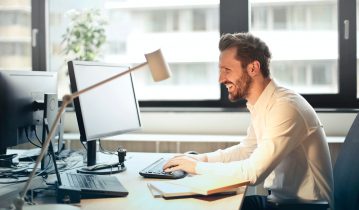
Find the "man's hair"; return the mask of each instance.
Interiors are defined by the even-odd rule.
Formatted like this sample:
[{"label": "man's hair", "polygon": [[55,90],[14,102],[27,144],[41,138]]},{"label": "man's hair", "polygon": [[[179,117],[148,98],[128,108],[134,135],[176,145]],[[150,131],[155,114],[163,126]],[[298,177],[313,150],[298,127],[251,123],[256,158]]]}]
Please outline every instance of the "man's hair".
[{"label": "man's hair", "polygon": [[245,68],[250,63],[256,60],[260,63],[260,67],[263,77],[269,77],[270,73],[269,69],[269,65],[271,57],[271,54],[267,45],[263,41],[249,33],[236,33],[232,34],[228,33],[221,36],[219,43],[219,49],[221,52],[229,48],[236,47],[237,51],[236,55],[236,59],[242,63],[242,67]]}]

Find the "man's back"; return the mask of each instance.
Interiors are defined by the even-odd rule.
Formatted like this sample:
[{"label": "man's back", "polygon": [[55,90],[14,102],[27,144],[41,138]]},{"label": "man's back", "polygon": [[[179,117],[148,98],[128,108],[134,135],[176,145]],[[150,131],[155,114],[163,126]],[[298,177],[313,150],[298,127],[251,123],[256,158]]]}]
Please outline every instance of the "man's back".
[{"label": "man's back", "polygon": [[[274,84],[273,94],[266,108],[264,121],[265,125],[262,129],[275,135],[269,134],[269,138],[275,138],[281,135],[282,137],[279,143],[284,145],[289,150],[287,155],[281,160],[270,175],[265,179],[264,187],[271,189],[273,197],[284,198],[322,199],[332,201],[333,178],[329,150],[324,130],[314,110],[303,97],[298,94]],[[264,140],[267,138],[265,133],[260,139]],[[275,126],[281,127],[276,130]],[[288,138],[284,137],[288,134]]]}]

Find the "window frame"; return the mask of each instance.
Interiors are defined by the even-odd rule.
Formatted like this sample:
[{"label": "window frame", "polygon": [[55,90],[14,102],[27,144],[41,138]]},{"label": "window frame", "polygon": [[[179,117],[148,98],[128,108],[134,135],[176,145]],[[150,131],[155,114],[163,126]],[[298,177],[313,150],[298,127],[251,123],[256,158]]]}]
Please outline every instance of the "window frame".
[{"label": "window frame", "polygon": [[48,59],[47,50],[47,41],[46,37],[48,33],[46,32],[47,26],[47,14],[46,16],[47,9],[47,5],[46,0],[31,0],[31,31],[32,63],[32,71],[47,71],[47,57]]},{"label": "window frame", "polygon": [[[359,103],[356,92],[357,86],[356,79],[357,69],[356,64],[357,56],[356,41],[357,43],[356,18],[356,0],[338,0],[338,47],[339,51],[338,60],[338,94],[301,94],[315,109],[330,110],[345,110],[352,111],[359,108]],[[179,101],[139,101],[141,110],[170,111],[209,111],[207,110],[233,111],[234,107],[245,108],[245,100],[241,100],[235,103],[230,102],[227,97],[227,92],[225,87],[221,84],[220,89],[220,100]],[[220,21],[219,19],[220,34],[239,32],[248,32],[251,15],[250,12],[250,0],[220,0],[219,11]],[[33,70],[37,70],[44,71],[48,69],[47,62],[47,39],[45,35],[47,35],[47,7],[46,0],[32,0],[32,30],[37,29],[38,31],[36,39],[37,45],[32,47],[32,64]],[[346,40],[344,36],[344,21],[349,20],[349,28],[350,36]]]}]

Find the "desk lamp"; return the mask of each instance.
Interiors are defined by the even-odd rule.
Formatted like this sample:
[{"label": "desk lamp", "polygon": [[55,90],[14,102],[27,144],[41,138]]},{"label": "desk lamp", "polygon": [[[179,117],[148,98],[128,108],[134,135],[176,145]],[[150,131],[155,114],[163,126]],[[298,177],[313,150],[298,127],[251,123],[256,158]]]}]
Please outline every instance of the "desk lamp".
[{"label": "desk lamp", "polygon": [[55,120],[45,141],[43,145],[40,153],[36,160],[35,164],[31,173],[23,189],[20,193],[18,197],[14,201],[14,205],[16,210],[20,210],[24,209],[29,210],[35,209],[37,210],[48,209],[55,210],[59,209],[64,210],[78,210],[78,208],[76,207],[64,204],[48,204],[44,205],[24,206],[24,198],[29,188],[31,182],[36,172],[36,170],[43,157],[46,153],[52,137],[60,120],[61,116],[64,112],[67,105],[71,103],[74,99],[78,97],[82,94],[118,78],[126,74],[136,70],[146,65],[148,65],[151,71],[152,76],[155,82],[164,80],[170,77],[171,73],[167,63],[165,62],[164,58],[160,49],[156,50],[156,51],[146,54],[145,55],[147,61],[125,71],[115,75],[111,77],[72,94],[68,94],[63,96],[63,100],[62,105],[59,110],[56,116]]}]

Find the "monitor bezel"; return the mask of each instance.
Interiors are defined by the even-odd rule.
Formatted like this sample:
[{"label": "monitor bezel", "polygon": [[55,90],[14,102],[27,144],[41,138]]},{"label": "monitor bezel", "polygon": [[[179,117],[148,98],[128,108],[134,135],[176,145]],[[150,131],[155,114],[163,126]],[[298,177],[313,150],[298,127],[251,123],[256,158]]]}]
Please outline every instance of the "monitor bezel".
[{"label": "monitor bezel", "polygon": [[[16,120],[8,123],[4,117],[0,121],[0,132],[5,132],[1,130],[7,128],[13,129],[0,134],[0,150],[4,151],[8,148],[29,142],[27,138],[34,139],[35,136],[31,127],[35,127],[38,137],[43,140],[44,136],[44,114],[49,111],[45,101],[46,94],[51,94],[55,96],[57,102],[57,79],[58,77],[57,72],[33,71],[21,70],[6,70],[0,69],[0,74],[5,83],[2,88],[8,88],[7,91],[17,90],[22,96],[27,95],[29,102],[29,112],[32,112],[31,117],[22,124],[18,124]],[[36,110],[30,110],[35,108],[34,104],[35,100],[38,104],[42,104],[44,105]],[[53,137],[52,141],[55,146],[56,142]],[[5,110],[0,110],[0,116]],[[25,135],[25,129],[28,133],[28,136]],[[24,83],[20,80],[24,80],[27,83]],[[45,78],[47,82],[43,82]],[[4,94],[2,97],[6,97]],[[18,98],[14,98],[16,101]],[[20,77],[26,78],[22,79]]]},{"label": "monitor bezel", "polygon": [[[138,130],[142,128],[142,121],[141,121],[139,105],[136,95],[132,74],[130,72],[127,76],[130,78],[131,86],[133,93],[134,99],[136,103],[136,110],[139,126],[135,128],[129,129],[120,130],[113,132],[98,134],[97,136],[93,136],[89,137],[86,133],[86,130],[83,117],[83,113],[81,109],[81,102],[80,97],[75,98],[73,102],[77,119],[80,135],[80,140],[83,142],[93,141],[99,139],[118,135]],[[76,79],[75,71],[76,71],[75,67],[79,65],[84,66],[97,66],[114,67],[125,68],[129,69],[129,67],[127,66],[110,63],[99,62],[91,61],[80,61],[74,60],[68,62],[68,69],[69,73],[70,81],[71,92],[74,93],[79,91]]]}]

